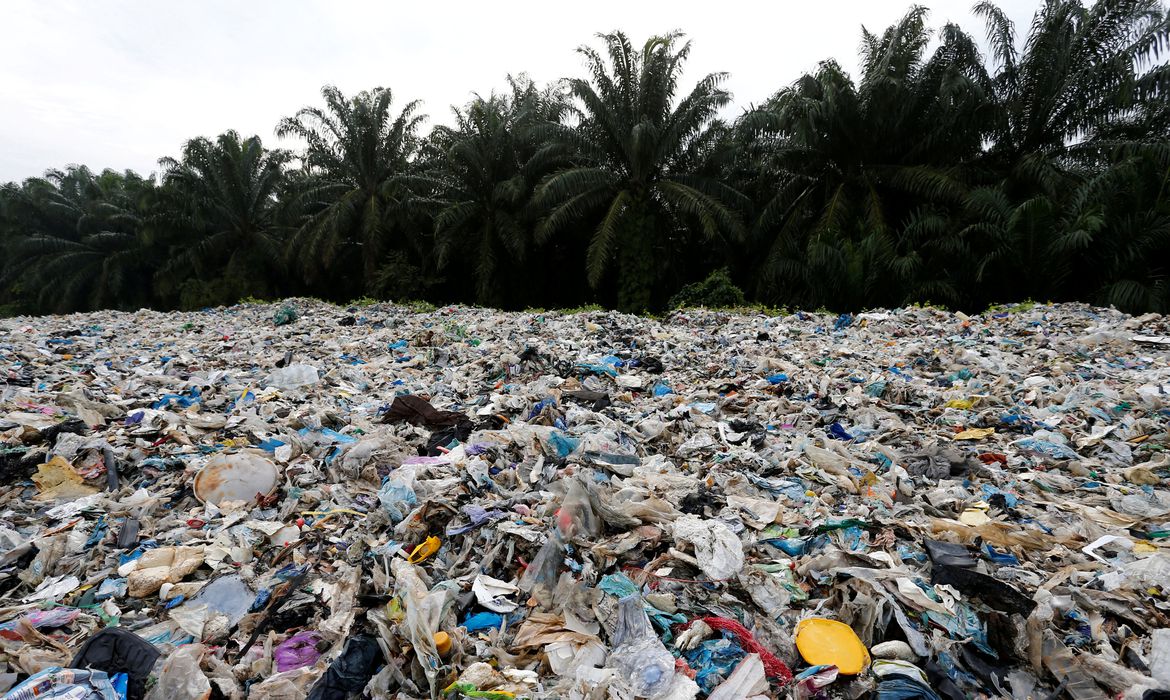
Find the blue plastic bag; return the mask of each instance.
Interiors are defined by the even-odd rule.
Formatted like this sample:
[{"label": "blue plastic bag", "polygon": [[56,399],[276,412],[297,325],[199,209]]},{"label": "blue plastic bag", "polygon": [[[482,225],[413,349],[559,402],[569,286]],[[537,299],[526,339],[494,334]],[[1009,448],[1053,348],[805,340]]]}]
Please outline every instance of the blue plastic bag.
[{"label": "blue plastic bag", "polygon": [[572,438],[560,432],[554,431],[550,436],[548,441],[550,446],[553,448],[559,458],[565,458],[578,449],[581,443],[579,439]]},{"label": "blue plastic bag", "polygon": [[390,475],[378,492],[379,501],[382,507],[388,514],[392,522],[396,524],[402,521],[414,508],[418,503],[417,495],[412,487],[413,473],[403,474],[401,469]]}]

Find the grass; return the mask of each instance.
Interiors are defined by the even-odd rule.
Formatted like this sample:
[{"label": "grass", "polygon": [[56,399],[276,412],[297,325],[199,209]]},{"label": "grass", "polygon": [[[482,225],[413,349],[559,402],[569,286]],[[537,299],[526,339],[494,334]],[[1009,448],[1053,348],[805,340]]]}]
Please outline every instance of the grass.
[{"label": "grass", "polygon": [[938,311],[949,312],[950,310],[946,305],[933,303],[929,300],[922,302],[915,302],[907,306],[906,308],[935,310]]},{"label": "grass", "polygon": [[395,302],[396,304],[405,308],[415,313],[432,313],[438,308],[435,304],[421,300],[406,300],[401,302]]},{"label": "grass", "polygon": [[1038,306],[1051,306],[1053,302],[1038,302],[1031,299],[1027,299],[1021,302],[1004,304],[997,304],[989,306],[985,313],[998,313],[1010,311],[1019,312],[1024,312],[1029,311]]},{"label": "grass", "polygon": [[603,307],[596,304],[590,304],[586,305],[557,310],[557,312],[566,315],[572,315],[596,312],[603,312],[607,310]]}]

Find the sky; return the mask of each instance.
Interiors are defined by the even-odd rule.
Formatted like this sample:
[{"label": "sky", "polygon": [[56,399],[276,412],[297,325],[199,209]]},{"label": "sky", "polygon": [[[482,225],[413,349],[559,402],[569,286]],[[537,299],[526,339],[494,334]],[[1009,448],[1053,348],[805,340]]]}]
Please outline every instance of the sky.
[{"label": "sky", "polygon": [[[862,25],[877,33],[907,11],[909,0],[725,0],[718,2],[639,0],[590,0],[584,4],[526,0],[422,2],[383,0],[73,0],[4,0],[0,24],[0,182],[19,180],[70,164],[157,173],[159,157],[177,155],[184,140],[234,129],[245,136],[259,134],[267,146],[294,146],[274,136],[275,123],[306,105],[320,104],[320,86],[334,83],[347,94],[377,86],[391,87],[397,105],[420,98],[433,123],[449,123],[450,106],[506,86],[505,75],[526,72],[539,83],[582,74],[582,59],[573,49],[594,40],[595,33],[622,29],[638,44],[650,35],[679,29],[694,42],[685,78],[693,81],[713,71],[727,71],[734,104],[728,117],[763,99],[828,57],[854,72]],[[984,27],[969,11],[975,0],[921,0],[929,9],[932,28],[954,20],[982,41]],[[1002,0],[999,4],[1023,31],[1041,0]]]}]

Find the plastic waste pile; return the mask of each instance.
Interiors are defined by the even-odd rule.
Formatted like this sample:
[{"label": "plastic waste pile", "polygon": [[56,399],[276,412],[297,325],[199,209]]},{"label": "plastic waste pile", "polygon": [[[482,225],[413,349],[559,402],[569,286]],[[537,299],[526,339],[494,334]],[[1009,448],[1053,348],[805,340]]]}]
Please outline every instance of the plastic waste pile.
[{"label": "plastic waste pile", "polygon": [[858,314],[741,315],[688,309],[658,320],[611,313],[506,313],[452,306],[421,314],[390,304],[344,307],[299,299],[183,313],[102,313],[0,320],[0,700],[467,698],[675,699],[855,698],[1170,698],[1170,320],[1074,305],[1011,306],[973,316],[920,307]]}]

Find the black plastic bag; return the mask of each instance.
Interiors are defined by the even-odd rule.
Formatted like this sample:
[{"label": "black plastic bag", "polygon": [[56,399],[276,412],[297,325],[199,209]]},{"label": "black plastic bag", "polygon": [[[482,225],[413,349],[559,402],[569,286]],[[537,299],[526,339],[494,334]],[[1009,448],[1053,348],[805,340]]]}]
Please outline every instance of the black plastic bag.
[{"label": "black plastic bag", "polygon": [[357,635],[348,640],[340,656],[335,660],[322,677],[313,687],[306,700],[345,700],[349,695],[359,692],[367,685],[379,666],[382,659],[382,652],[375,638],[369,635]]},{"label": "black plastic bag", "polygon": [[128,691],[128,700],[140,700],[146,695],[146,683],[161,653],[152,644],[126,629],[114,627],[106,627],[87,640],[70,663],[71,668],[100,670],[111,676],[118,673],[125,673],[129,676]]}]

